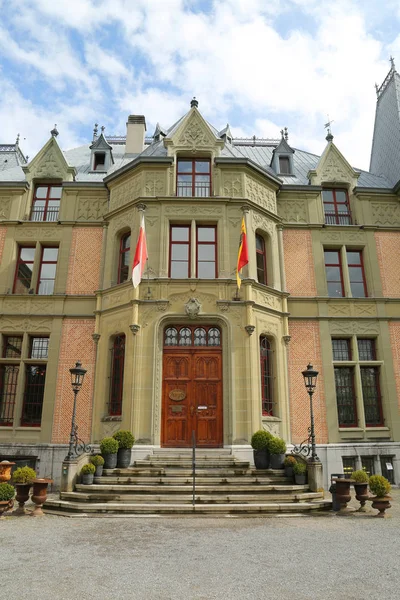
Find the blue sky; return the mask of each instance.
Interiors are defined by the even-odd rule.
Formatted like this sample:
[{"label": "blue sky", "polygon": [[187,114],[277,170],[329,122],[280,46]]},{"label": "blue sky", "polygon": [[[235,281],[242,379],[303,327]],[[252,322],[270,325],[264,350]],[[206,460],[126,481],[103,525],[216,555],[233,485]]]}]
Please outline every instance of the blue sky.
[{"label": "blue sky", "polygon": [[0,143],[12,143],[20,132],[22,150],[32,158],[48,138],[55,122],[60,132],[59,143],[65,149],[90,142],[95,121],[106,127],[105,134],[124,134],[128,114],[145,114],[150,135],[157,121],[168,127],[188,110],[192,95],[198,98],[200,112],[219,129],[230,123],[234,136],[278,137],[281,127],[288,126],[291,145],[320,154],[325,146],[324,124],[330,114],[335,143],[354,166],[368,169],[376,100],[374,82],[380,84],[389,70],[389,56],[393,54],[400,72],[400,3],[396,0],[345,0],[106,0],[0,0]]}]

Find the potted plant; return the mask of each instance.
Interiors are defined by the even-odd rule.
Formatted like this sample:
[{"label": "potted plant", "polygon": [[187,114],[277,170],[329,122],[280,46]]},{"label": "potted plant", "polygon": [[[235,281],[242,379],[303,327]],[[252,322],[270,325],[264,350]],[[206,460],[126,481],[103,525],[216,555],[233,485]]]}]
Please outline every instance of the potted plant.
[{"label": "potted plant", "polygon": [[270,465],[272,469],[282,469],[285,457],[285,454],[287,449],[286,444],[282,438],[276,437],[272,437],[268,443],[268,447],[270,454]]},{"label": "potted plant", "polygon": [[360,470],[352,471],[351,478],[354,482],[354,487],[356,494],[356,498],[360,503],[360,508],[357,510],[360,512],[366,512],[365,504],[369,497],[368,490],[368,483],[369,479],[368,475],[364,469],[358,469]]},{"label": "potted plant", "polygon": [[104,468],[109,469],[114,469],[117,464],[117,454],[119,445],[117,440],[112,437],[106,437],[101,441],[100,446],[100,450],[105,462],[104,463]]},{"label": "potted plant", "polygon": [[285,473],[286,477],[290,477],[293,480],[294,473],[293,468],[294,464],[297,462],[295,457],[293,455],[289,455],[285,457],[284,461],[284,465]]},{"label": "potted plant", "polygon": [[14,515],[25,515],[26,511],[24,505],[28,501],[30,489],[32,485],[33,480],[36,478],[36,474],[35,470],[27,466],[16,468],[13,474],[13,482],[15,486],[16,490],[16,499],[18,503],[18,508],[14,511]]},{"label": "potted plant", "polygon": [[8,482],[11,478],[11,472],[12,466],[16,465],[15,464],[14,462],[9,462],[8,460],[4,460],[0,462],[0,483],[4,482]]},{"label": "potted plant", "polygon": [[131,460],[131,449],[134,444],[135,440],[134,436],[130,431],[126,430],[120,430],[113,435],[113,437],[119,444],[117,456],[117,464],[118,468],[125,468],[129,467]]},{"label": "potted plant", "polygon": [[81,483],[85,485],[89,485],[93,484],[94,477],[96,469],[95,465],[91,463],[84,464],[81,470]]},{"label": "potted plant", "polygon": [[390,501],[392,497],[388,495],[391,489],[391,484],[386,478],[381,475],[374,475],[369,478],[369,486],[371,491],[375,496],[368,499],[372,501],[372,507],[379,511],[376,517],[385,517],[385,510],[391,507]]},{"label": "potted plant", "polygon": [[294,465],[293,464],[293,469],[295,480],[295,484],[298,485],[305,485],[306,483],[307,464],[305,462],[301,461],[296,461]]},{"label": "potted plant", "polygon": [[13,504],[13,499],[15,494],[15,490],[13,486],[5,482],[0,483],[0,518],[4,518],[2,516],[4,512],[12,508]]},{"label": "potted plant", "polygon": [[350,487],[353,482],[352,478],[338,477],[336,478],[332,478],[332,482],[335,482],[336,490],[336,499],[340,506],[340,511],[345,512],[347,507],[347,504],[351,499]]},{"label": "potted plant", "polygon": [[256,469],[268,469],[269,467],[270,458],[268,446],[269,441],[273,437],[271,433],[264,430],[257,430],[252,436],[251,441],[251,445],[253,449],[254,463]]},{"label": "potted plant", "polygon": [[95,477],[101,477],[103,472],[104,458],[100,455],[95,455],[90,457],[90,463],[94,465],[95,467]]},{"label": "potted plant", "polygon": [[44,515],[42,507],[45,502],[47,498],[47,490],[49,484],[53,483],[53,480],[48,478],[37,478],[32,481],[33,489],[31,499],[36,505],[30,516],[34,516],[35,517]]}]

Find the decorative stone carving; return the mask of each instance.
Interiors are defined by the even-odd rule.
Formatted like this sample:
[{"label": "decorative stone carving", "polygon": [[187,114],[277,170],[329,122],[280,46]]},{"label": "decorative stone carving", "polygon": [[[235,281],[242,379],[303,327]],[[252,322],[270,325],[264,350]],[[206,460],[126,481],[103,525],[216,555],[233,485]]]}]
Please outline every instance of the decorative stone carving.
[{"label": "decorative stone carving", "polygon": [[268,232],[271,236],[275,233],[276,227],[275,223],[263,215],[253,212],[252,217],[252,228],[254,233],[258,229]]},{"label": "decorative stone carving", "polygon": [[280,308],[280,300],[276,297],[272,295],[265,292],[261,291],[258,290],[256,294],[257,302],[257,303],[275,310],[279,310]]},{"label": "decorative stone carving", "polygon": [[218,206],[199,206],[193,205],[185,206],[174,205],[170,206],[165,206],[165,215],[184,215],[189,217],[193,216],[194,217],[198,215],[214,215],[218,216],[222,215],[222,208]]},{"label": "decorative stone carving", "polygon": [[185,305],[185,311],[187,315],[191,318],[195,318],[198,316],[201,309],[201,305],[197,298],[190,298],[190,299]]},{"label": "decorative stone carving", "polygon": [[189,119],[185,122],[181,131],[180,131],[177,145],[187,147],[190,151],[194,153],[201,148],[206,148],[214,145],[216,140],[211,131],[203,119],[202,120],[197,112],[193,112]]},{"label": "decorative stone carving", "polygon": [[84,197],[79,200],[77,211],[77,220],[101,220],[103,216],[107,211],[107,199],[95,199],[90,197],[84,198]]},{"label": "decorative stone carving", "polygon": [[376,306],[372,304],[368,303],[364,304],[358,303],[354,305],[354,312],[356,316],[375,316],[376,314]]},{"label": "decorative stone carving", "polygon": [[169,301],[162,301],[157,303],[157,310],[160,312],[165,312],[167,309],[169,305]]},{"label": "decorative stone carving", "polygon": [[246,328],[245,329],[249,336],[250,336],[254,333],[255,329],[255,326],[253,325],[248,325],[244,327]]},{"label": "decorative stone carving", "polygon": [[328,308],[328,312],[330,316],[350,316],[350,306],[347,304],[337,303],[339,304],[329,304]]},{"label": "decorative stone carving", "polygon": [[282,338],[285,343],[285,344],[288,348],[288,346],[291,340],[291,336],[289,335],[284,335],[283,338]]},{"label": "decorative stone carving", "polygon": [[0,219],[8,220],[10,213],[11,201],[11,197],[4,197],[0,199]]},{"label": "decorative stone carving", "polygon": [[330,324],[330,333],[334,335],[349,334],[363,335],[364,334],[371,334],[371,335],[379,333],[379,325],[376,321],[368,320],[364,322],[360,320],[356,321],[352,321],[349,319],[338,321],[332,321]]},{"label": "decorative stone carving", "polygon": [[260,335],[272,335],[277,336],[278,330],[278,326],[275,322],[267,321],[262,319],[258,319],[258,324],[260,332]]},{"label": "decorative stone carving", "polygon": [[321,181],[342,181],[346,182],[351,176],[344,167],[344,166],[333,153],[330,153],[323,167],[321,174]]},{"label": "decorative stone carving", "polygon": [[46,227],[20,227],[18,230],[18,237],[28,238],[32,238],[32,241],[35,241],[39,239],[58,239],[61,235],[61,230],[54,226],[49,227],[45,226]]},{"label": "decorative stone carving", "polygon": [[229,312],[230,308],[230,306],[228,302],[221,301],[217,301],[217,305],[220,311],[223,312]]},{"label": "decorative stone carving", "polygon": [[138,324],[130,324],[129,327],[134,336],[135,335],[139,332],[140,328],[140,325]]},{"label": "decorative stone carving", "polygon": [[325,233],[323,239],[324,241],[341,242],[342,240],[342,238],[341,233],[337,232],[328,232],[330,233]]},{"label": "decorative stone carving", "polygon": [[241,175],[233,172],[226,172],[222,171],[222,190],[224,196],[235,197],[243,197],[244,193],[242,179]]},{"label": "decorative stone carving", "polygon": [[156,171],[150,170],[145,173],[145,186],[144,184],[145,192],[145,196],[158,196],[166,194],[165,177],[165,171]]},{"label": "decorative stone carving", "polygon": [[98,333],[94,333],[93,335],[92,333],[92,338],[95,344],[98,345],[99,341],[101,337],[102,336]]},{"label": "decorative stone carving", "polygon": [[110,210],[114,210],[131,201],[141,196],[143,187],[143,173],[138,173],[125,183],[120,185],[111,191],[110,202]]},{"label": "decorative stone carving", "polygon": [[29,332],[30,331],[50,331],[52,324],[52,319],[43,319],[17,318],[14,319],[2,317],[2,326],[4,330]]},{"label": "decorative stone carving", "polygon": [[269,189],[266,185],[259,182],[255,179],[247,175],[246,178],[246,196],[255,203],[270,211],[271,212],[276,213],[276,197],[274,192]]},{"label": "decorative stone carving", "polygon": [[65,174],[65,170],[61,167],[60,162],[53,145],[51,145],[44,154],[41,158],[35,169],[30,171],[31,176],[37,178],[52,178],[54,177],[63,179]]},{"label": "decorative stone carving", "polygon": [[372,214],[372,218],[373,224],[380,225],[400,225],[400,206],[399,202],[372,202],[371,205]]},{"label": "decorative stone carving", "polygon": [[117,232],[125,227],[133,225],[134,219],[135,209],[130,209],[114,218],[110,222],[111,227],[115,233]]},{"label": "decorative stone carving", "polygon": [[288,200],[284,201],[278,201],[278,213],[282,218],[285,222],[298,223],[307,223],[307,211],[305,202],[300,200],[295,200],[291,201]]},{"label": "decorative stone carving", "polygon": [[263,420],[262,424],[264,430],[269,432],[270,433],[275,437],[280,437],[280,431],[279,422],[275,421]]}]

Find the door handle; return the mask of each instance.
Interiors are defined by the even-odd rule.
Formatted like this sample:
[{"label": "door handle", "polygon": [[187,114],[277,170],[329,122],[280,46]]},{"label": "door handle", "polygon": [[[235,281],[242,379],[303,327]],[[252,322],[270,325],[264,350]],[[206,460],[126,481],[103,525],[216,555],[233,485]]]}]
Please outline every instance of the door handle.
[{"label": "door handle", "polygon": [[191,416],[193,416],[195,409],[193,405],[191,405],[190,408],[190,412]]}]

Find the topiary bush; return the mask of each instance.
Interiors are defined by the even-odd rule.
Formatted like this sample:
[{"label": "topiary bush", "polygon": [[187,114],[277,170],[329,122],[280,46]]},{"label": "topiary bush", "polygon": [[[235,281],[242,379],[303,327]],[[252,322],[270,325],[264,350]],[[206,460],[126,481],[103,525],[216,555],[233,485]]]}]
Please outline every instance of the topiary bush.
[{"label": "topiary bush", "polygon": [[296,462],[297,462],[295,457],[291,455],[289,455],[285,457],[284,462],[284,466],[289,467],[293,467]]},{"label": "topiary bush", "polygon": [[353,471],[351,474],[351,479],[355,481],[357,483],[368,483],[369,479],[367,472],[363,469],[358,469],[360,470]]},{"label": "topiary bush", "polygon": [[118,441],[119,445],[119,449],[127,449],[132,448],[133,444],[134,446],[135,439],[131,432],[127,430],[120,430],[113,435],[113,438]]},{"label": "topiary bush", "polygon": [[307,471],[307,464],[304,462],[298,461],[297,460],[293,466],[293,470],[294,474],[300,475],[304,475]]},{"label": "topiary bush", "polygon": [[0,501],[9,501],[13,499],[15,494],[15,488],[11,485],[7,483],[0,483]]},{"label": "topiary bush", "polygon": [[257,450],[261,450],[268,447],[270,439],[273,437],[271,433],[264,430],[259,430],[253,434],[251,440],[251,445],[253,449]]},{"label": "topiary bush", "polygon": [[268,443],[268,447],[270,454],[274,454],[278,455],[281,454],[285,454],[287,448],[286,444],[284,440],[278,437],[272,437]]},{"label": "topiary bush", "polygon": [[106,437],[101,441],[100,446],[101,453],[104,455],[109,454],[115,454],[118,452],[119,444],[117,440],[112,437]]},{"label": "topiary bush", "polygon": [[369,487],[371,491],[375,496],[379,497],[383,497],[389,494],[391,488],[391,484],[386,478],[381,475],[374,475],[369,478]]},{"label": "topiary bush", "polygon": [[19,467],[14,471],[12,479],[15,484],[31,484],[36,477],[36,471],[28,466]]},{"label": "topiary bush", "polygon": [[95,464],[89,463],[83,466],[81,470],[81,474],[94,474],[96,470]]},{"label": "topiary bush", "polygon": [[105,461],[104,462],[104,458],[100,455],[95,455],[90,457],[90,463],[94,465],[95,467],[99,466],[103,466]]}]

